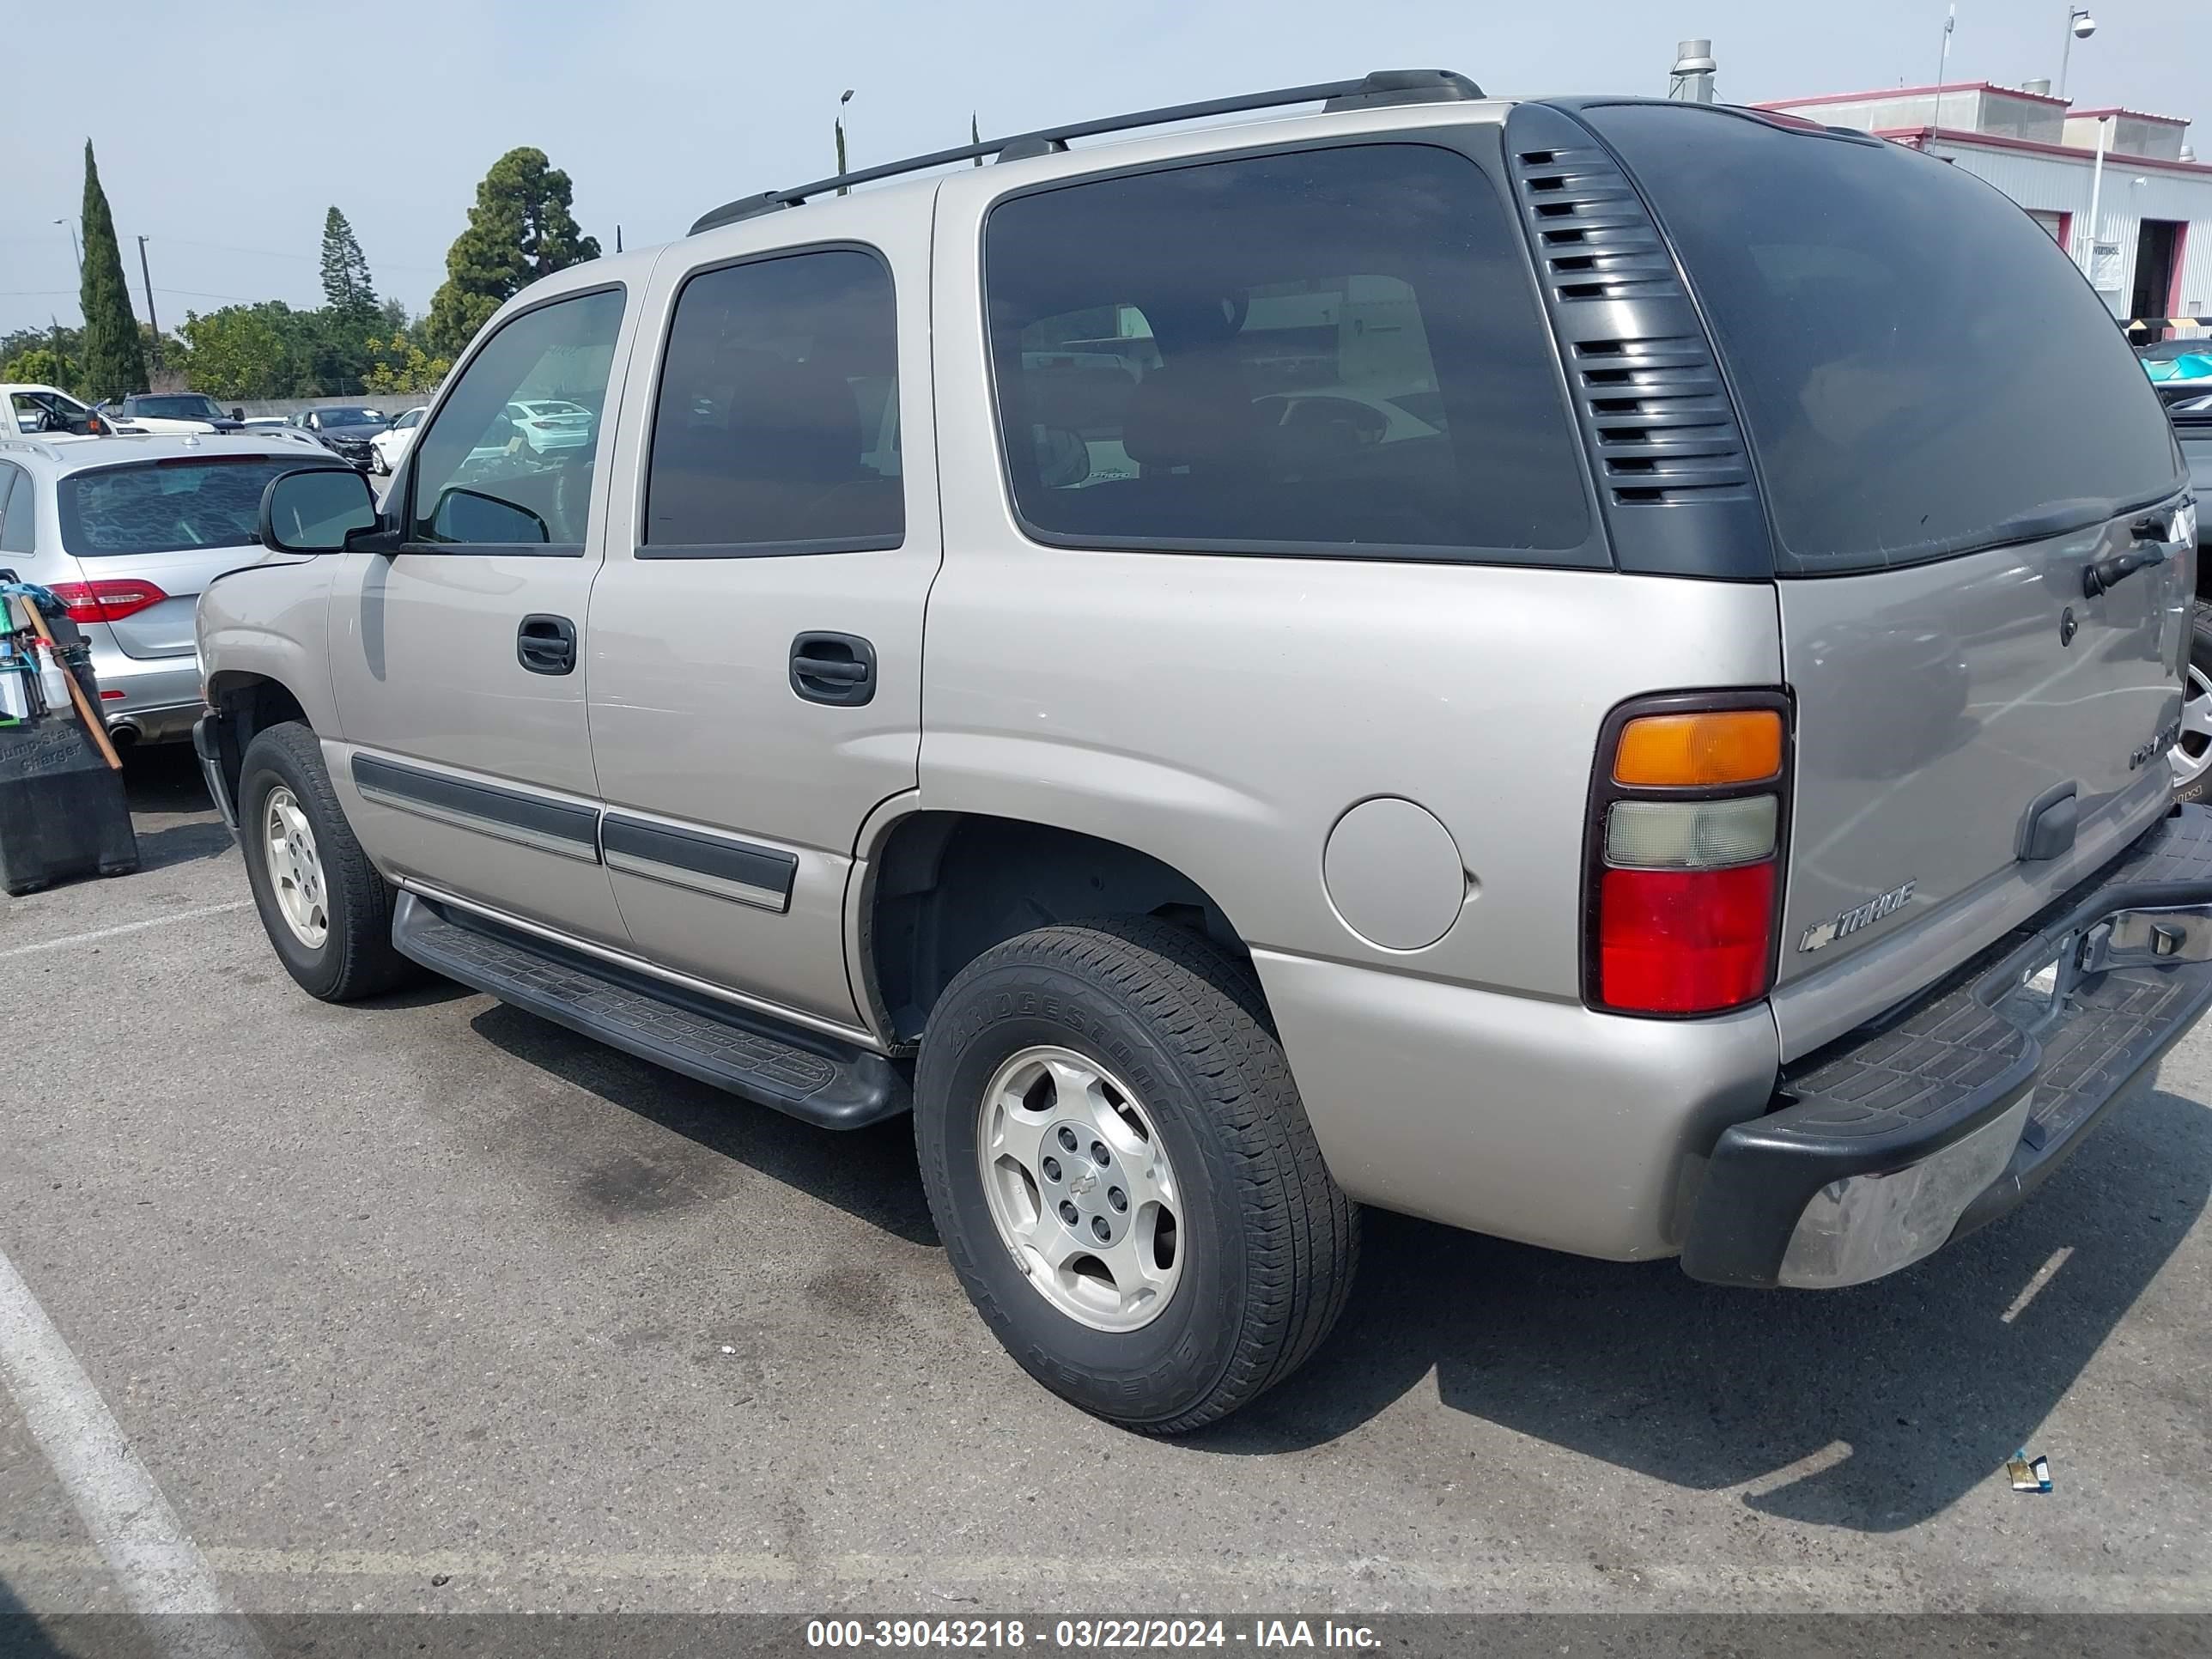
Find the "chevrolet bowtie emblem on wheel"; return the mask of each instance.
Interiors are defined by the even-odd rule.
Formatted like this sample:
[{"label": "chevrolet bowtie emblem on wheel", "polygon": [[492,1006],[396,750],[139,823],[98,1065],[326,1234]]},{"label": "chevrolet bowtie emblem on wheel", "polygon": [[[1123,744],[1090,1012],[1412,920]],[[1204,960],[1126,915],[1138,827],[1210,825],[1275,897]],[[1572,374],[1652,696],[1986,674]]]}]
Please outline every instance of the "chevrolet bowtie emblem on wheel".
[{"label": "chevrolet bowtie emblem on wheel", "polygon": [[1797,948],[1801,953],[1817,951],[1899,910],[1911,897],[1917,885],[1917,878],[1806,930]]}]

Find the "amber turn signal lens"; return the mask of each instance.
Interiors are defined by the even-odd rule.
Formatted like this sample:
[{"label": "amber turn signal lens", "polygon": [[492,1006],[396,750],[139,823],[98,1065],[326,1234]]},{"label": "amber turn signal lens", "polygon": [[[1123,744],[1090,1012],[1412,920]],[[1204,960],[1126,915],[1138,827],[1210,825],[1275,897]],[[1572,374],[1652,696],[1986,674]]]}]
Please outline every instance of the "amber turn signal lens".
[{"label": "amber turn signal lens", "polygon": [[1707,787],[1763,781],[1775,777],[1781,771],[1784,729],[1780,714],[1773,709],[1758,708],[1644,716],[1632,720],[1622,728],[1613,765],[1613,779],[1619,784],[1639,787]]}]

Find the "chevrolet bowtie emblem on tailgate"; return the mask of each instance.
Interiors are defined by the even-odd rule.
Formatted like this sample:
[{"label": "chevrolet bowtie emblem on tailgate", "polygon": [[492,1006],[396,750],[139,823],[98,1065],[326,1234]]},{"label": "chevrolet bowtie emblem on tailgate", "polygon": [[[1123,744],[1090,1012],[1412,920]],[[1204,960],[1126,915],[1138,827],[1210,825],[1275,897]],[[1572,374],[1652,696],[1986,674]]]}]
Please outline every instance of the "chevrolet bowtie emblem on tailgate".
[{"label": "chevrolet bowtie emblem on tailgate", "polygon": [[1800,952],[1814,951],[1897,912],[1911,899],[1917,885],[1917,878],[1806,930],[1797,948]]}]

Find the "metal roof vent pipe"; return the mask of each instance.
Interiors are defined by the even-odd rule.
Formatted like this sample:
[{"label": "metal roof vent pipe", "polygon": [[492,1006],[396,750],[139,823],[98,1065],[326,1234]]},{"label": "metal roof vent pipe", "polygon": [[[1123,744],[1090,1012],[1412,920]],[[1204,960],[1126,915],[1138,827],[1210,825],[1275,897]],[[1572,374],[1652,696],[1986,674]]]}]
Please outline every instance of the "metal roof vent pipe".
[{"label": "metal roof vent pipe", "polygon": [[2196,153],[2191,146],[2185,144],[2180,149],[2178,159],[2184,163],[2193,163],[2197,160]]},{"label": "metal roof vent pipe", "polygon": [[1717,67],[1710,40],[1701,39],[1679,41],[1677,60],[1671,69],[1668,95],[1670,100],[1709,104],[1716,102],[1715,79]]}]

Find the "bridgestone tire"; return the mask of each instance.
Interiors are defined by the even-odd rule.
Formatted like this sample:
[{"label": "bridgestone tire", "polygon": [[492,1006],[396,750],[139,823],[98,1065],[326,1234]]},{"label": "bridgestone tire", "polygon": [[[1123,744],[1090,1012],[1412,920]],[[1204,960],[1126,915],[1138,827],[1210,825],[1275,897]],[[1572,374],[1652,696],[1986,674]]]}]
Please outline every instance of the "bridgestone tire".
[{"label": "bridgestone tire", "polygon": [[[1310,1357],[1339,1317],[1356,1271],[1359,1214],[1326,1170],[1251,969],[1194,933],[1149,918],[1117,918],[1040,928],[988,950],[958,974],[931,1014],[917,1064],[915,1127],[921,1169],[936,1224],[964,1290],[1009,1352],[1035,1379],[1079,1407],[1134,1431],[1164,1437],[1215,1423],[1287,1376]],[[1182,1276],[1161,1311],[1134,1331],[1096,1330],[1064,1312],[1032,1285],[993,1222],[977,1153],[983,1092],[1002,1063],[1042,1044],[1071,1049],[1118,1077],[1142,1102],[1172,1164],[1183,1210],[1176,1231]]]}]

